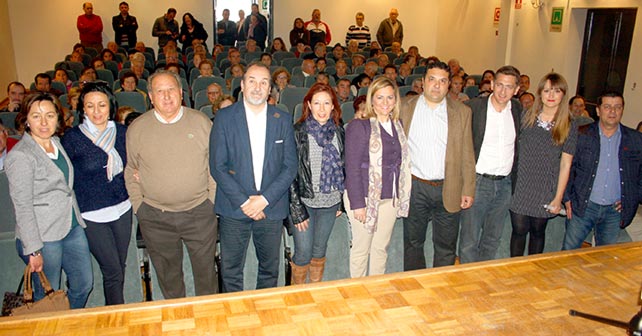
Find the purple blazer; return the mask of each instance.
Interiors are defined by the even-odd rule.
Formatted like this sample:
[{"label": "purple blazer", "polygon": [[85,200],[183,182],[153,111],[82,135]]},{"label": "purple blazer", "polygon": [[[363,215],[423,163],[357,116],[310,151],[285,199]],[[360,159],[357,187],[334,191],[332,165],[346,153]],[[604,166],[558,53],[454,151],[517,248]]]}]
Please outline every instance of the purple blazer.
[{"label": "purple blazer", "polygon": [[[369,151],[370,133],[371,131],[370,120],[364,120],[354,119],[346,126],[345,139],[345,185],[350,203],[350,210],[364,208],[366,204],[365,200],[368,194]],[[393,126],[393,134],[391,137],[380,125],[380,132],[382,136],[383,149],[382,154],[382,184],[381,199],[388,199],[392,198],[393,193],[393,181],[398,181],[400,169],[402,152],[397,133]],[[398,188],[396,184],[394,188]]]}]

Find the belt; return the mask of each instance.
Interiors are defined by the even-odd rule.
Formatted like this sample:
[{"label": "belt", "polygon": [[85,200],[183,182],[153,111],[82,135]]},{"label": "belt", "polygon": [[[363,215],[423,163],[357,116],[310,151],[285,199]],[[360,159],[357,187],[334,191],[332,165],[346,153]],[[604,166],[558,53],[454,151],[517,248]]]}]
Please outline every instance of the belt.
[{"label": "belt", "polygon": [[507,177],[508,176],[503,176],[487,174],[481,174],[477,173],[477,175],[478,175],[491,180],[501,180]]},{"label": "belt", "polygon": [[429,185],[435,187],[442,186],[444,182],[444,180],[428,180],[422,179],[414,175],[412,175],[412,179]]}]

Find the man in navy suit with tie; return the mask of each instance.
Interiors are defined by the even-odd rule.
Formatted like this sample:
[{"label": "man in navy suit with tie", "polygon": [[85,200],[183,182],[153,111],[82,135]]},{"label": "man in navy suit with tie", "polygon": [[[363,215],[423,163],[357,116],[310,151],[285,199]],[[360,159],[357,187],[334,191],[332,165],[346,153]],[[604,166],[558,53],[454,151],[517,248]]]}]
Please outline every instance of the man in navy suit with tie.
[{"label": "man in navy suit with tie", "polygon": [[221,247],[221,270],[224,292],[243,291],[243,269],[249,240],[252,235],[259,263],[257,289],[276,287],[278,276],[282,222],[288,216],[289,206],[288,190],[297,173],[297,161],[291,116],[266,103],[271,89],[269,68],[259,62],[249,65],[241,83],[243,100],[217,112],[210,137],[210,171],[217,184],[215,211],[220,216],[219,227]]}]

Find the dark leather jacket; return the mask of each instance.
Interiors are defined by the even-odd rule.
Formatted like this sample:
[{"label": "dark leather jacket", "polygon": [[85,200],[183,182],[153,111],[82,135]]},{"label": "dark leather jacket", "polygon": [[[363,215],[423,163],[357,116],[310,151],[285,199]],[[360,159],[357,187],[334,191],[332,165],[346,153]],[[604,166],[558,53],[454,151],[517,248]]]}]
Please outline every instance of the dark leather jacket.
[{"label": "dark leather jacket", "polygon": [[[296,177],[290,187],[290,224],[297,224],[302,222],[309,218],[308,214],[300,198],[314,198],[311,168],[310,167],[308,134],[304,121],[294,125],[294,132],[298,161],[298,172]],[[336,134],[338,142],[338,148],[341,156],[341,160],[344,160],[344,130],[342,126],[336,126]]]}]

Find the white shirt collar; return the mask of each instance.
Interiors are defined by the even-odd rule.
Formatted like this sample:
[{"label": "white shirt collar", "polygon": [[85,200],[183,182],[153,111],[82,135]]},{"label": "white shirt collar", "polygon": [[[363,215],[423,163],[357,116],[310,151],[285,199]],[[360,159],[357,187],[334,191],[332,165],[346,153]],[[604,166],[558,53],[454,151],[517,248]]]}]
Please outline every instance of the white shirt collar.
[{"label": "white shirt collar", "polygon": [[179,121],[182,117],[184,113],[183,106],[181,106],[179,112],[172,120],[168,121],[167,121],[154,109],[153,114],[154,112],[154,115],[158,121],[164,124],[173,124]]}]

